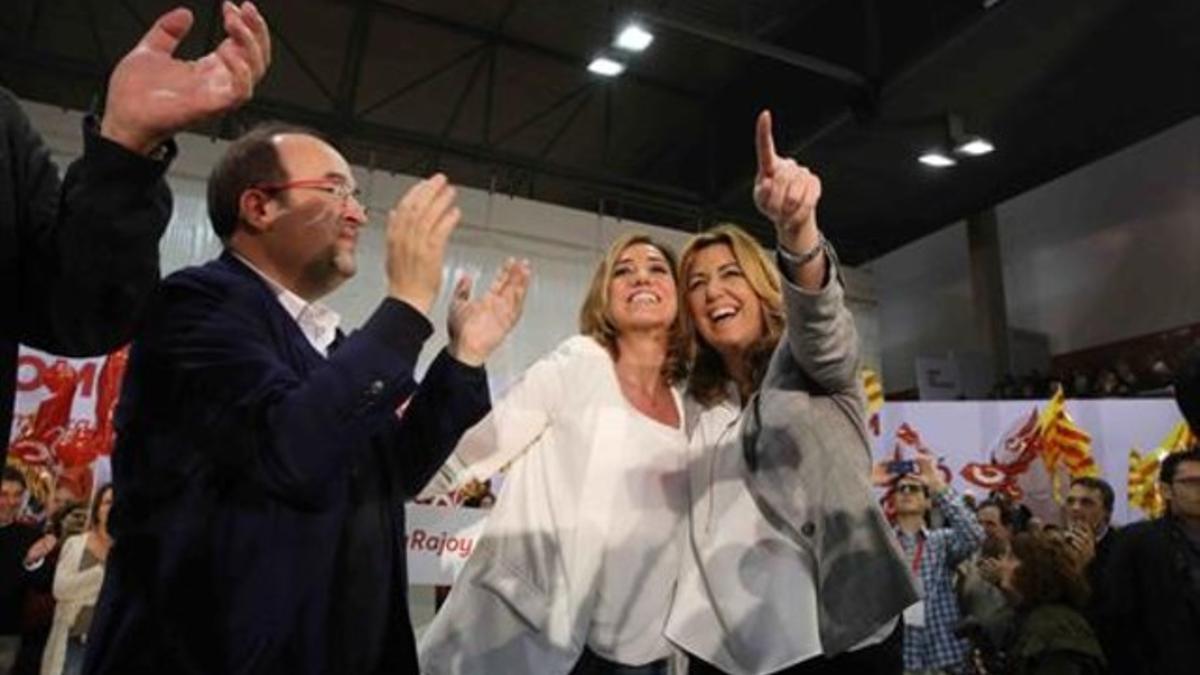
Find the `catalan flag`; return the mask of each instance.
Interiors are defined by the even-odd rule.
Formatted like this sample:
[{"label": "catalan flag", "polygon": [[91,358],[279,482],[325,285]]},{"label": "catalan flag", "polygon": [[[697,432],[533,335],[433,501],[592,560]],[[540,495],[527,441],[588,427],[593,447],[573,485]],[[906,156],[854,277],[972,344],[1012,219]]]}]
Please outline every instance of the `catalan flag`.
[{"label": "catalan flag", "polygon": [[1197,441],[1186,422],[1180,421],[1156,448],[1142,456],[1135,448],[1129,453],[1128,488],[1128,503],[1133,507],[1141,510],[1152,518],[1160,517],[1166,509],[1158,482],[1158,473],[1162,460],[1171,453],[1185,451],[1195,445]]},{"label": "catalan flag", "polygon": [[1072,478],[1084,476],[1099,476],[1099,470],[1092,455],[1090,435],[1075,423],[1067,412],[1065,398],[1061,386],[1051,398],[1039,419],[1039,428],[1041,444],[1041,454],[1048,474],[1052,477],[1053,491],[1056,500],[1060,500],[1060,467]]},{"label": "catalan flag", "polygon": [[860,375],[862,384],[866,399],[866,411],[869,419],[868,423],[875,436],[879,436],[881,432],[879,415],[884,403],[884,395],[881,377],[873,370],[869,368],[862,368]]}]

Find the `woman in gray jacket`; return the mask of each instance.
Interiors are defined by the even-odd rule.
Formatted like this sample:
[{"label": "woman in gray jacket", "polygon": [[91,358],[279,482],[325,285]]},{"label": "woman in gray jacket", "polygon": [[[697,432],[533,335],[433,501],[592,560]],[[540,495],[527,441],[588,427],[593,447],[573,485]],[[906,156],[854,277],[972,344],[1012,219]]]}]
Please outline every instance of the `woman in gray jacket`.
[{"label": "woman in gray jacket", "polygon": [[752,674],[829,672],[901,672],[898,615],[918,598],[913,580],[869,486],[870,452],[864,425],[864,405],[858,381],[858,346],[853,320],[845,306],[836,262],[816,223],[815,208],[821,193],[820,180],[805,168],[775,154],[769,112],[760,114],[756,136],[759,162],[753,197],[760,211],[776,225],[776,260],[772,261],[749,235],[734,226],[722,226],[693,238],[682,254],[679,278],[695,346],[686,413],[690,444],[689,469],[690,511],[688,544],[666,628],[667,638],[690,656],[689,673]]}]

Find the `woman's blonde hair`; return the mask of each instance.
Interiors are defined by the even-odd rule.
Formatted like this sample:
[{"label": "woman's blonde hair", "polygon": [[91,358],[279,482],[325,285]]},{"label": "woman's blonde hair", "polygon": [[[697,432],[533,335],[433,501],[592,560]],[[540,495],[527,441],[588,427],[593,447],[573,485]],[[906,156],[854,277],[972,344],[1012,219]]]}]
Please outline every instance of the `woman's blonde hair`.
[{"label": "woman's blonde hair", "polygon": [[715,245],[727,245],[751,288],[762,303],[763,325],[761,335],[745,356],[749,363],[753,389],[757,389],[773,352],[785,328],[781,283],[777,267],[763,247],[750,235],[736,225],[724,223],[692,237],[685,246],[681,257],[678,278],[685,307],[680,311],[690,342],[690,377],[687,392],[703,405],[710,405],[724,398],[727,385],[732,377],[719,353],[701,337],[686,307],[687,284],[691,266],[698,252]]},{"label": "woman's blonde hair", "polygon": [[[678,288],[677,264],[674,252],[670,247],[645,234],[630,233],[621,236],[612,243],[604,257],[597,266],[580,310],[579,326],[580,332],[593,338],[607,349],[615,361],[619,355],[617,340],[619,332],[613,322],[609,309],[609,287],[616,266],[623,252],[631,246],[642,244],[652,246],[663,255]],[[663,374],[669,384],[674,384],[685,378],[688,353],[688,334],[683,323],[684,312],[680,306],[669,330],[666,359],[664,363]]]}]

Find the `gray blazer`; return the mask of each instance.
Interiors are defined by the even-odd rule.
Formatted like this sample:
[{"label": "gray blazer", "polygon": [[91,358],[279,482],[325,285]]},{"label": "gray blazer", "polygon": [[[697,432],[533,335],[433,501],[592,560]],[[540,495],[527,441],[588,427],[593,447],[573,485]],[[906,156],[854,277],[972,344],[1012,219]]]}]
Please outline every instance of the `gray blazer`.
[{"label": "gray blazer", "polygon": [[790,540],[810,552],[815,562],[819,601],[820,633],[826,655],[838,654],[859,643],[919,599],[915,581],[870,486],[871,452],[865,425],[865,406],[859,380],[859,346],[853,318],[844,303],[842,286],[831,255],[831,280],[822,291],[810,294],[787,282],[784,287],[788,329],[771,361],[760,390],[747,407],[747,421],[743,428],[743,445],[748,448],[746,482],[769,519],[774,519]]},{"label": "gray blazer", "polygon": [[[760,389],[739,413],[726,402],[701,411],[689,423],[695,456],[690,466],[693,501],[689,548],[666,632],[680,647],[735,673],[763,673],[812,657],[813,642],[788,627],[816,620],[820,653],[835,655],[880,636],[918,596],[916,584],[891,529],[880,510],[870,483],[871,460],[859,374],[858,342],[852,316],[846,308],[835,262],[831,260],[830,282],[814,293],[784,282],[787,335],[776,348]],[[726,429],[714,440],[713,427]]]}]

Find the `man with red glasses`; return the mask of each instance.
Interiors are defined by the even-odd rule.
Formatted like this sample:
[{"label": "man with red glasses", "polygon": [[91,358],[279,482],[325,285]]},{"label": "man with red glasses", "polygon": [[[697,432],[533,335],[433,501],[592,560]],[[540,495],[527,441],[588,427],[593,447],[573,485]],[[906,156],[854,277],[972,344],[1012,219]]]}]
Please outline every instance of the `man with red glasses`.
[{"label": "man with red glasses", "polygon": [[528,264],[509,261],[486,292],[472,301],[469,282],[460,282],[453,293],[448,323],[449,345],[433,362],[420,385],[413,379],[417,356],[433,330],[427,317],[440,287],[445,247],[460,218],[455,190],[440,173],[415,185],[386,214],[386,295],[362,328],[346,336],[322,299],[357,272],[356,243],[368,216],[355,195],[354,176],[341,153],[309,130],[265,125],[234,141],[212,172],[208,188],[209,218],[226,248],[218,260],[168,276],[132,349],[116,423],[119,435],[112,462],[117,495],[109,523],[115,541],[89,641],[88,673],[416,673],[415,645],[407,612],[403,506],[434,474],[466,430],[491,407],[483,362],[517,322],[529,280]]}]

